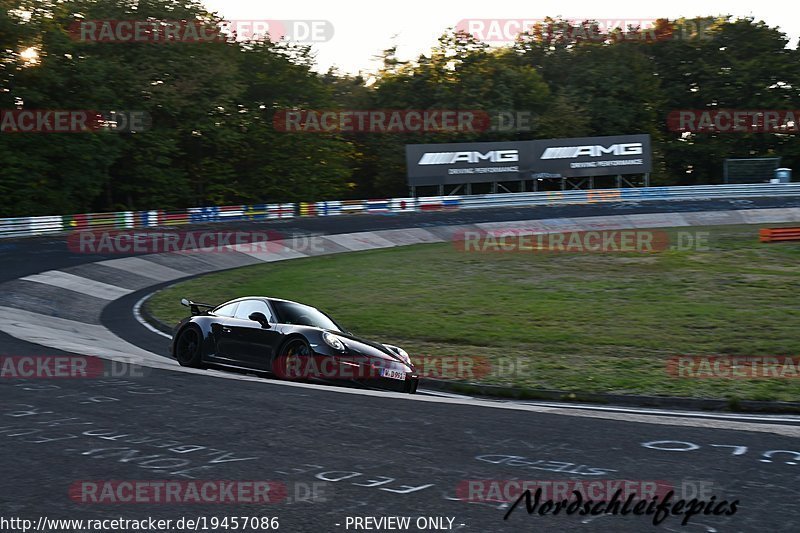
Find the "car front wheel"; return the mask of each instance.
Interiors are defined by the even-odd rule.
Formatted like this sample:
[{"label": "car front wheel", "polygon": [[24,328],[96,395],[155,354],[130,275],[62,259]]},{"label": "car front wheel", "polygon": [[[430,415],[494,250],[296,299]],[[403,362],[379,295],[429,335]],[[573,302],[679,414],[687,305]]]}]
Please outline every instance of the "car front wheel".
[{"label": "car front wheel", "polygon": [[300,379],[304,376],[302,370],[307,362],[307,358],[312,357],[312,351],[310,346],[306,340],[301,338],[294,338],[287,342],[281,350],[278,357],[273,362],[273,373],[283,379]]}]

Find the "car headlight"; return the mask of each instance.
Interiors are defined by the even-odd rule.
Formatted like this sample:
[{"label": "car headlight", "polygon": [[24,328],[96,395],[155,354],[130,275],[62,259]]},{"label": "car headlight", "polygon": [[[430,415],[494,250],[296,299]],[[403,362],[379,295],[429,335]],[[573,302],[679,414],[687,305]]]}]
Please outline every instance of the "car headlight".
[{"label": "car headlight", "polygon": [[387,348],[393,352],[401,357],[401,358],[406,364],[411,365],[411,361],[410,357],[407,352],[402,349],[394,345],[382,344]]},{"label": "car headlight", "polygon": [[345,346],[340,337],[328,332],[324,332],[322,336],[326,344],[333,348],[337,350],[343,351],[345,350]]}]

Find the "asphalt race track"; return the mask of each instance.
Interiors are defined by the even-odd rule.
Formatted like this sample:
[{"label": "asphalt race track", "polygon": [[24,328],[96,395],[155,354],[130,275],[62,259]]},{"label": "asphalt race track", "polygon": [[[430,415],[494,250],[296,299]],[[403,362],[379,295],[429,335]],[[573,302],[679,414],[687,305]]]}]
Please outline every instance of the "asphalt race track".
[{"label": "asphalt race track", "polygon": [[[391,531],[368,521],[354,528],[354,517],[410,517],[409,531],[418,531],[417,518],[423,530],[500,531],[797,531],[800,417],[657,412],[653,414],[471,399],[452,395],[403,395],[285,383],[227,372],[188,372],[115,364],[113,376],[101,379],[1,379],[0,442],[3,452],[1,503],[5,515],[29,519],[101,519],[278,517],[281,531]],[[527,514],[523,503],[504,521],[508,503],[479,501],[482,497],[464,489],[474,480],[496,480],[495,486],[511,486],[513,481],[576,482],[626,480],[650,487],[675,488],[676,497],[740,501],[734,515],[698,514],[682,527],[682,516],[669,516],[656,527],[651,516]],[[271,480],[276,502],[219,504],[79,503],[72,488],[86,480]],[[555,210],[541,208],[469,211],[390,216],[359,216],[274,222],[284,234],[356,231],[554,217]],[[104,257],[69,253],[62,237],[50,237],[0,242],[1,283],[46,270],[75,267]],[[558,214],[565,217],[596,215],[800,206],[800,200],[763,199],[731,202],[674,202],[654,204],[558,207]],[[150,289],[130,293],[104,309],[99,322],[127,341],[151,353],[166,354],[166,339],[144,328],[132,318],[131,308]],[[68,355],[0,332],[1,353],[8,356]],[[2,294],[0,306],[13,309],[20,294]]]}]

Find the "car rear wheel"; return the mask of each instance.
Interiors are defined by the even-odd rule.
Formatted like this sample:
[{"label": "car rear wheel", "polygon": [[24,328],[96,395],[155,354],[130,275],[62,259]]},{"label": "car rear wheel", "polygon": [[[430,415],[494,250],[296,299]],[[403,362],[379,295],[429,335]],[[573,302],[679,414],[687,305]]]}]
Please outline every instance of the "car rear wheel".
[{"label": "car rear wheel", "polygon": [[176,358],[181,366],[192,367],[196,368],[201,366],[201,352],[202,336],[200,331],[195,327],[186,327],[179,335],[176,345]]}]

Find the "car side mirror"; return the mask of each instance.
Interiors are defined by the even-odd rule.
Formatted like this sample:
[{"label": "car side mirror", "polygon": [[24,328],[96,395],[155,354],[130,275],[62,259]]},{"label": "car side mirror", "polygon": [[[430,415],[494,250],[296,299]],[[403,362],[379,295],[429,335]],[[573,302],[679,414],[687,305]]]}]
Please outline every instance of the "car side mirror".
[{"label": "car side mirror", "polygon": [[261,324],[262,328],[270,328],[269,322],[267,318],[263,313],[259,312],[253,312],[247,317],[251,320],[257,322]]}]

